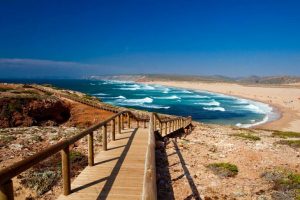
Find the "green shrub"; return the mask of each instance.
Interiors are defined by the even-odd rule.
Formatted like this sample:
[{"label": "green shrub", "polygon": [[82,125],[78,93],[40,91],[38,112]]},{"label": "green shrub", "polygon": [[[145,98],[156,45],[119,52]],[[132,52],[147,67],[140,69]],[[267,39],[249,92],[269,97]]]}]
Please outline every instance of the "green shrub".
[{"label": "green shrub", "polygon": [[85,154],[84,156],[81,152],[75,151],[70,151],[70,161],[72,162],[76,162],[81,161],[85,158]]},{"label": "green shrub", "polygon": [[287,145],[294,148],[300,148],[300,140],[281,140],[276,143],[276,144]]},{"label": "green shrub", "polygon": [[11,88],[4,88],[0,87],[0,92],[6,92],[11,90]]},{"label": "green shrub", "polygon": [[41,171],[35,171],[31,170],[31,171],[25,174],[21,181],[21,184],[28,188],[34,189],[39,196],[42,195],[51,189],[57,182],[60,179],[61,173],[60,171],[45,170]]},{"label": "green shrub", "polygon": [[213,164],[209,164],[207,167],[212,170],[215,174],[221,177],[233,177],[237,175],[238,173],[238,167],[236,165],[229,163],[211,163]]},{"label": "green shrub", "polygon": [[292,199],[299,199],[300,197],[300,174],[288,170],[282,169],[275,169],[271,171],[268,171],[262,174],[262,177],[271,182],[274,184],[273,187],[274,190],[282,192],[289,196],[290,194]]},{"label": "green shrub", "polygon": [[17,139],[15,136],[9,135],[1,135],[0,137],[0,141],[5,144],[5,143],[9,143]]},{"label": "green shrub", "polygon": [[272,135],[276,137],[287,138],[296,138],[300,137],[300,133],[296,132],[284,131],[273,131]]},{"label": "green shrub", "polygon": [[34,135],[30,138],[34,141],[39,142],[43,141],[43,138],[41,136],[37,135]]},{"label": "green shrub", "polygon": [[253,135],[249,133],[237,133],[235,134],[231,134],[231,136],[233,136],[249,140],[253,141],[257,141],[261,139],[260,137]]}]

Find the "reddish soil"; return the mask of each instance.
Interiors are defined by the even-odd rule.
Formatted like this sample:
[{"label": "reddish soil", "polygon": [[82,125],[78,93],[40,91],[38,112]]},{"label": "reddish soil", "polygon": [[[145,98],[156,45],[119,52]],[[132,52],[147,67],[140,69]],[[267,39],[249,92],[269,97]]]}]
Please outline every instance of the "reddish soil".
[{"label": "reddish soil", "polygon": [[63,125],[67,126],[86,127],[88,127],[92,125],[102,121],[108,118],[114,114],[114,113],[103,110],[98,109],[79,103],[70,100],[64,99],[68,104],[70,110],[71,116],[69,120]]}]

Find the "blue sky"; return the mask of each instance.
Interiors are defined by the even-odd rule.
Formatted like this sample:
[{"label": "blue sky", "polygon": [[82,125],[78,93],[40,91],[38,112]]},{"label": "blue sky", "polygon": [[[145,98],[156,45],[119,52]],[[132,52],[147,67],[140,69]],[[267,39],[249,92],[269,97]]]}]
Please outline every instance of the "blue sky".
[{"label": "blue sky", "polygon": [[84,1],[75,0],[69,1],[51,0],[2,0],[0,4],[0,77],[63,76],[61,77],[76,76],[127,73],[166,73],[177,74],[242,76],[255,75],[300,75],[300,1],[282,0],[210,0],[202,1],[150,0],[118,1],[114,0]]}]

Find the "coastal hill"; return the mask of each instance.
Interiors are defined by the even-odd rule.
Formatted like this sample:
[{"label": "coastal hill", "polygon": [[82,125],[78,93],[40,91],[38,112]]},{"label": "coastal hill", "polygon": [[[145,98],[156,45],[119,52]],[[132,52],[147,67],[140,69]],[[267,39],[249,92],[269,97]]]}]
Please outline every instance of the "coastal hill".
[{"label": "coastal hill", "polygon": [[286,85],[287,84],[291,84],[300,83],[300,77],[294,76],[258,76],[240,77],[232,78],[234,77],[229,77],[218,75],[213,76],[209,76],[175,75],[152,74],[147,74],[143,75],[123,75],[101,76],[91,76],[87,78],[97,80],[102,79],[115,80],[140,81],[144,82],[151,81],[181,81],[204,82],[209,82],[207,83],[216,82],[236,83],[243,84],[282,84]]}]

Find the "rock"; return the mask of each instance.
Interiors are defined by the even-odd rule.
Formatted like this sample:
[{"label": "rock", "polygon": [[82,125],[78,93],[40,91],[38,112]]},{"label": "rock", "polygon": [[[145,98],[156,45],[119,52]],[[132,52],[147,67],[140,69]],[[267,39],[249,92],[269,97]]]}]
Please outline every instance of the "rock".
[{"label": "rock", "polygon": [[283,192],[279,191],[276,191],[272,193],[272,199],[277,200],[292,200],[294,199],[287,194]]},{"label": "rock", "polygon": [[23,147],[23,145],[19,144],[11,144],[10,147],[10,149],[15,150],[21,150]]},{"label": "rock", "polygon": [[219,156],[220,158],[224,158],[227,157],[223,154],[220,154]]},{"label": "rock", "polygon": [[257,198],[257,200],[268,200],[268,198],[264,195],[259,195]]},{"label": "rock", "polygon": [[233,192],[233,195],[236,197],[242,197],[246,195],[246,193],[244,191],[240,190],[241,191],[237,191]]},{"label": "rock", "polygon": [[209,150],[211,152],[215,153],[217,151],[217,147],[214,145],[210,147]]}]

